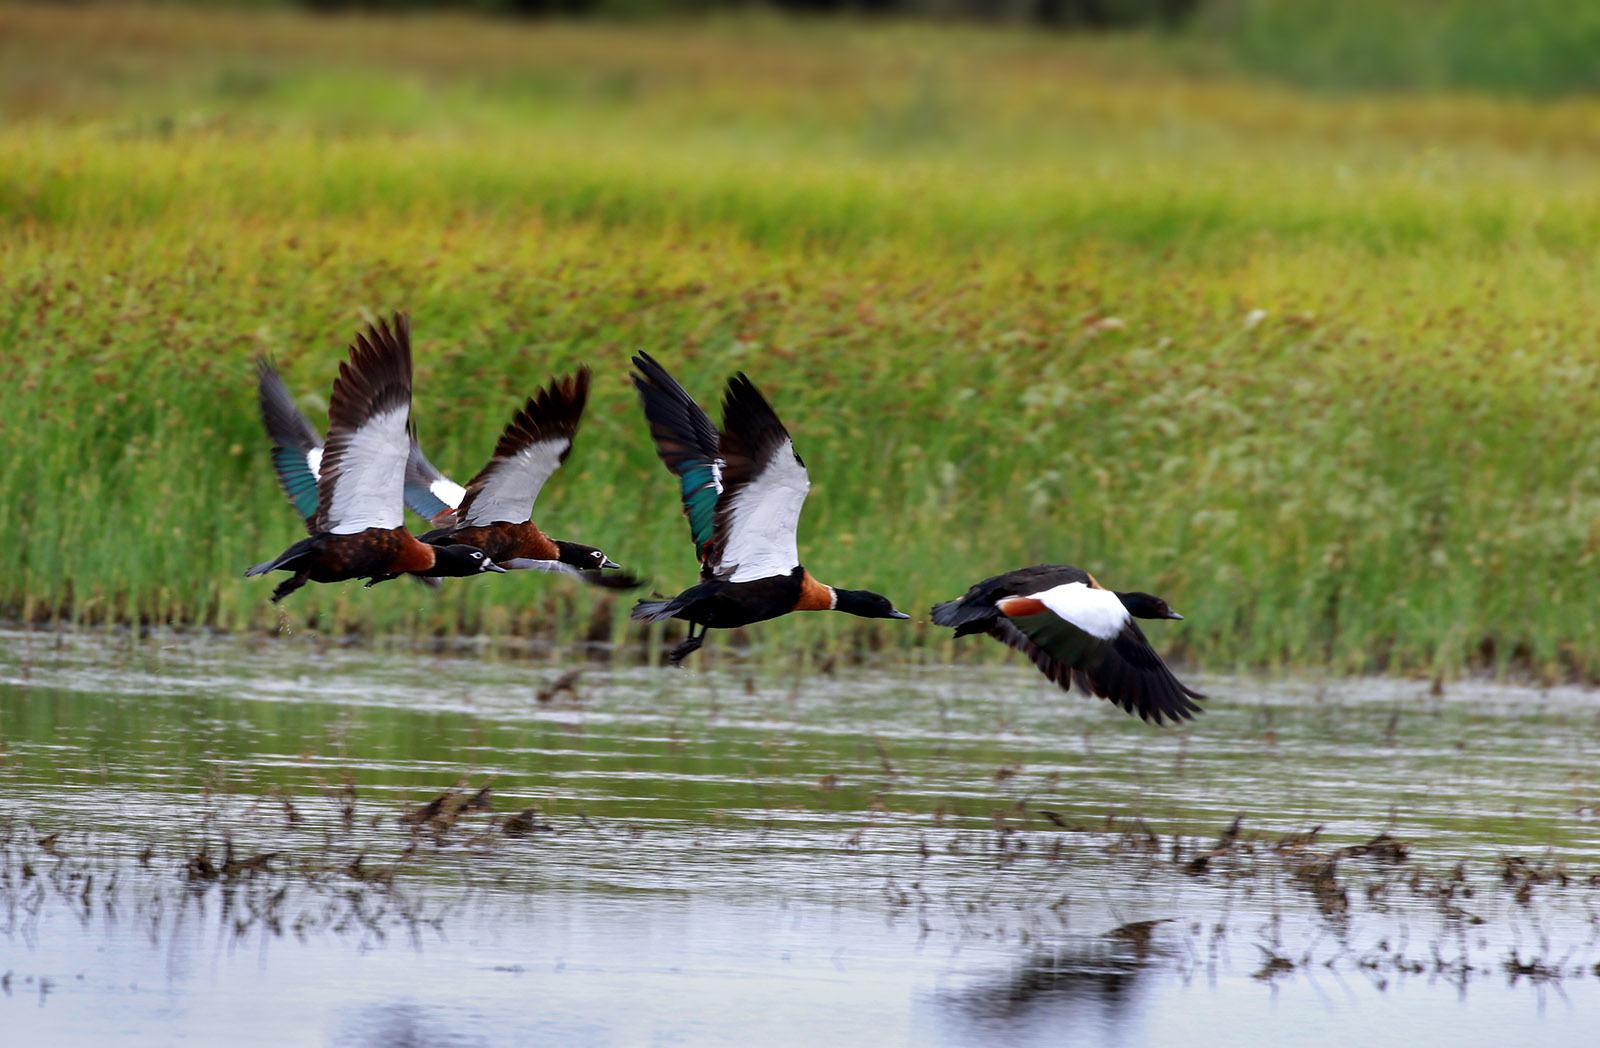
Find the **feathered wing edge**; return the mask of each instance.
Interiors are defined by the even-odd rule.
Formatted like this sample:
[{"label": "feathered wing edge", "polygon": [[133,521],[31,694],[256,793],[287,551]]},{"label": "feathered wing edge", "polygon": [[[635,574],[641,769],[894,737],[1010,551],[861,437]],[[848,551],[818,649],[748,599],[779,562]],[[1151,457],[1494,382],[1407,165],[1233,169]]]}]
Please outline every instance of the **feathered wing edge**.
[{"label": "feathered wing edge", "polygon": [[582,365],[576,373],[553,378],[536,392],[514,416],[505,428],[494,451],[494,458],[510,458],[529,444],[554,438],[565,437],[569,442],[568,452],[562,454],[563,463],[570,450],[570,442],[576,435],[587,403],[592,379],[591,369]]},{"label": "feathered wing edge", "polygon": [[1048,679],[1068,692],[1074,679],[1084,692],[1104,698],[1147,721],[1163,724],[1165,719],[1178,723],[1204,711],[1195,701],[1206,698],[1177,680],[1134,622],[1130,622],[1121,635],[1104,645],[1093,669],[1071,668],[1040,646],[1010,620],[999,614],[986,630],[990,636],[1027,655],[1038,670]]},{"label": "feathered wing edge", "polygon": [[264,427],[274,446],[271,453],[276,475],[286,497],[309,530],[316,515],[318,500],[318,474],[311,465],[311,455],[323,448],[323,440],[297,406],[269,357],[257,356],[258,402]]},{"label": "feathered wing edge", "polygon": [[[789,449],[799,467],[798,480],[806,484],[803,459],[794,451],[791,438],[772,406],[742,371],[729,380],[724,395],[720,451],[723,464],[721,473],[722,493],[716,505],[711,541],[706,563],[721,571],[738,567],[723,563],[737,524],[736,511],[741,513],[751,508],[739,506],[739,492],[775,464],[775,456]],[[770,531],[787,531],[787,540],[793,543],[798,527],[798,516],[804,501],[804,488],[798,488],[799,496],[792,503],[793,520],[786,519]]]},{"label": "feathered wing edge", "polygon": [[1155,720],[1159,725],[1163,713],[1175,723],[1205,711],[1195,702],[1207,697],[1179,681],[1149,642],[1136,622],[1130,621],[1119,636],[1108,645],[1098,665],[1082,673],[1094,693],[1113,700],[1130,712],[1137,711],[1142,718]]},{"label": "feathered wing edge", "polygon": [[[274,444],[272,455],[275,472],[291,505],[310,528],[314,522],[317,506],[319,470],[312,465],[313,451],[319,461],[324,443],[315,428],[299,409],[271,359],[263,355],[257,358],[258,400],[264,426]],[[438,526],[453,522],[455,503],[448,503],[438,492],[439,483],[460,491],[460,487],[434,467],[422,452],[413,427],[404,490],[405,504],[419,516]],[[437,580],[414,577],[438,585]]]},{"label": "feathered wing edge", "polygon": [[456,521],[456,512],[460,499],[451,505],[438,491],[441,483],[450,488],[461,488],[432,465],[421,449],[414,424],[410,428],[410,442],[403,489],[405,503],[412,511],[437,527],[451,527]]},{"label": "feathered wing edge", "polygon": [[[555,378],[537,390],[515,414],[502,432],[490,461],[468,482],[463,499],[456,511],[457,521],[471,520],[471,505],[484,496],[484,492],[497,483],[516,482],[503,473],[509,469],[517,469],[520,454],[535,444],[566,440],[553,468],[558,468],[568,458],[586,406],[591,383],[591,370],[585,365],[574,374]],[[529,503],[530,512],[540,488],[549,479],[547,474],[536,479]]]},{"label": "feathered wing edge", "polygon": [[412,362],[408,317],[403,313],[395,313],[392,326],[380,319],[358,334],[346,361],[342,362],[330,396],[329,409],[329,431],[319,482],[319,505],[313,533],[328,530],[327,509],[332,503],[344,454],[363,424],[372,417],[399,408],[410,409]]},{"label": "feathered wing edge", "polygon": [[661,365],[643,351],[631,359],[637,373],[632,375],[658,454],[668,469],[679,478],[680,496],[699,560],[706,564],[713,536],[716,505],[723,490],[720,436],[710,417]]}]

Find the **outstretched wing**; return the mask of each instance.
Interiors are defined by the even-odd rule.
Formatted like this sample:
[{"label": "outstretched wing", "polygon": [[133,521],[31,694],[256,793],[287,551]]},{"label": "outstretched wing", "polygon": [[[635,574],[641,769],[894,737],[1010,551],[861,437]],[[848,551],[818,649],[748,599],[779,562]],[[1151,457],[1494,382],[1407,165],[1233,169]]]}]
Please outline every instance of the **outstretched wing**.
[{"label": "outstretched wing", "polygon": [[1137,623],[1130,620],[1126,628],[1102,653],[1098,662],[1086,668],[1080,676],[1080,687],[1086,679],[1092,693],[1110,700],[1145,719],[1161,723],[1163,715],[1175,722],[1192,717],[1204,710],[1194,701],[1206,698],[1203,694],[1191,689],[1178,680],[1148,641]]},{"label": "outstretched wing", "polygon": [[568,456],[588,397],[591,375],[585,366],[575,375],[553,380],[532,397],[507,425],[490,460],[468,484],[456,514],[458,526],[472,527],[501,522],[523,523],[530,520],[538,492]]},{"label": "outstretched wing", "polygon": [[465,489],[442,473],[430,463],[422,451],[413,425],[410,434],[410,443],[403,487],[405,504],[414,512],[436,526],[447,527],[455,524],[455,513],[465,495]]},{"label": "outstretched wing", "polygon": [[381,320],[358,336],[334,383],[329,406],[330,425],[319,484],[318,510],[313,531],[352,534],[371,528],[396,528],[403,523],[403,482],[410,443],[408,429],[412,373],[408,318],[397,313],[392,328]]},{"label": "outstretched wing", "polygon": [[719,435],[711,419],[663,367],[642,351],[631,359],[639,373],[632,375],[660,457],[669,470],[679,478],[680,494],[698,557],[703,565],[709,561],[717,502],[724,489]]},{"label": "outstretched wing", "polygon": [[1194,700],[1205,697],[1179,682],[1152,647],[1114,593],[1074,582],[1029,595],[1002,599],[997,606],[1003,617],[988,630],[992,636],[1025,653],[1048,678],[1070,691],[1070,680],[1148,721],[1184,720],[1202,711]]},{"label": "outstretched wing", "polygon": [[269,358],[260,355],[257,359],[258,385],[258,401],[264,426],[273,443],[272,458],[279,482],[290,503],[310,529],[318,507],[318,475],[324,451],[322,438],[300,411]]},{"label": "outstretched wing", "polygon": [[797,545],[798,520],[810,485],[805,465],[793,448],[792,440],[768,402],[742,372],[729,381],[724,397],[721,442],[723,492],[717,502],[708,564],[716,577],[737,583],[791,573],[799,564]]}]

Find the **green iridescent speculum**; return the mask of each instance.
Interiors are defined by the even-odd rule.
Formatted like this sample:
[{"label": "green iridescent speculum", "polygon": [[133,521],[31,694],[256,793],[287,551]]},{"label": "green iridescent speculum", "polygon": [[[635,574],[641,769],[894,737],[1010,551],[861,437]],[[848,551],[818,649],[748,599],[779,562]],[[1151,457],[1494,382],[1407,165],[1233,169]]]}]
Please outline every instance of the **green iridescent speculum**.
[{"label": "green iridescent speculum", "polygon": [[715,507],[719,493],[716,484],[714,468],[710,463],[701,463],[684,470],[681,476],[682,500],[690,523],[692,539],[698,553],[703,554],[711,540]]},{"label": "green iridescent speculum", "polygon": [[316,514],[318,503],[318,484],[316,476],[312,473],[304,455],[295,448],[274,448],[273,453],[274,463],[298,513],[304,518],[309,519]]}]

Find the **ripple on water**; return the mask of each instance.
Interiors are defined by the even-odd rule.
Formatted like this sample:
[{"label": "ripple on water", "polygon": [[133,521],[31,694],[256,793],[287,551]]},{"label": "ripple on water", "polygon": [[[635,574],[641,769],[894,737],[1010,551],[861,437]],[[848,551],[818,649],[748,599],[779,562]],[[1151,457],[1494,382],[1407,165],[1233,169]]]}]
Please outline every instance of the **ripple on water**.
[{"label": "ripple on water", "polygon": [[[1487,1032],[1583,1044],[1578,1009],[1597,1005],[1600,705],[1591,691],[1461,684],[1438,696],[1416,682],[1202,680],[1212,712],[1180,730],[1149,728],[1100,702],[1059,694],[1021,666],[926,667],[809,677],[737,662],[691,673],[586,665],[573,691],[541,704],[534,696],[568,667],[477,657],[396,654],[291,642],[0,633],[0,918],[10,944],[7,1022],[35,1042],[432,1043],[858,1043],[984,1044],[1277,1042],[1482,1043]],[[398,820],[444,790],[492,785],[495,809],[430,829]],[[1409,843],[1405,862],[1381,862],[1346,853],[1383,831]],[[537,829],[512,837],[506,819],[533,805]],[[1219,850],[1221,831],[1242,813],[1239,838]]]}]

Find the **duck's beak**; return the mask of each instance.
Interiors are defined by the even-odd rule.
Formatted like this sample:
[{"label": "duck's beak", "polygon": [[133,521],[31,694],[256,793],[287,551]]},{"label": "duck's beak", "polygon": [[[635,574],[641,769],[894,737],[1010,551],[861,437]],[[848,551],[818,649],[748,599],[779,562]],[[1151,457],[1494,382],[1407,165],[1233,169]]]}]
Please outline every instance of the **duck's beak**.
[{"label": "duck's beak", "polygon": [[505,573],[507,569],[492,561],[486,561],[483,571],[501,573]]},{"label": "duck's beak", "polygon": [[1174,610],[1169,609],[1166,618],[1176,620],[1182,620],[1185,618]]},{"label": "duck's beak", "polygon": [[601,569],[620,569],[621,565],[613,561],[609,557],[605,557],[601,566]]},{"label": "duck's beak", "polygon": [[891,613],[889,617],[893,619],[903,620],[907,620],[911,618],[911,616],[896,609],[891,609]]}]

